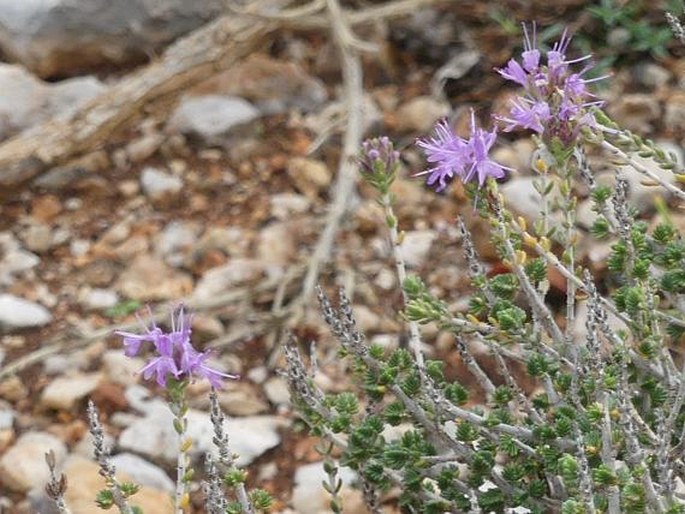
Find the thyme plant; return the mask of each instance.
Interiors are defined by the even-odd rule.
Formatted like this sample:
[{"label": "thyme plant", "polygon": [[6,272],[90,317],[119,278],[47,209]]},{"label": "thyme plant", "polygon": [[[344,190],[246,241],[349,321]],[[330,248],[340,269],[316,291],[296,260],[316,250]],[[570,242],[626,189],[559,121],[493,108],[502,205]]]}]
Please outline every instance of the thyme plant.
[{"label": "thyme plant", "polygon": [[[451,312],[447,301],[435,297],[419,277],[408,275],[404,269],[391,189],[400,159],[388,138],[369,140],[364,145],[359,158],[361,175],[376,190],[382,206],[405,299],[404,314],[412,335],[410,347],[391,350],[368,343],[356,326],[350,300],[342,290],[334,301],[321,289],[317,290],[321,313],[355,377],[356,390],[326,395],[316,385],[294,338],[285,345],[288,381],[298,412],[314,433],[341,451],[340,463],[357,471],[370,512],[381,512],[379,502],[388,489],[399,489],[399,502],[406,512],[625,513],[685,513],[685,365],[676,351],[685,334],[685,239],[667,215],[652,225],[639,218],[629,201],[625,165],[632,166],[651,186],[664,188],[679,203],[685,196],[678,185],[685,177],[675,158],[651,142],[620,128],[601,110],[602,104],[591,92],[588,77],[590,56],[568,59],[570,37],[565,33],[549,52],[536,47],[535,28],[527,29],[521,61],[513,59],[497,73],[523,88],[508,114],[496,116],[491,131],[478,127],[472,113],[470,137],[460,138],[444,120],[438,123],[433,136],[418,141],[431,167],[423,172],[430,186],[443,191],[455,178],[462,181],[478,215],[489,223],[492,241],[507,272],[491,276],[478,256],[464,220],[457,220],[473,289],[467,311]],[[537,148],[532,166],[540,199],[540,217],[531,224],[512,213],[497,183],[513,171],[488,157],[499,130],[532,130]],[[590,192],[596,218],[589,237],[612,242],[606,264],[616,288],[597,280],[578,256],[579,233],[576,224],[579,185]],[[463,382],[447,379],[442,361],[423,358],[419,326],[430,323],[455,336],[455,348],[473,378]],[[614,185],[599,184],[585,154],[602,153],[615,169]],[[563,277],[566,295],[560,313],[548,301],[551,269]],[[496,364],[495,369],[481,367],[476,352],[485,347]],[[644,159],[674,174],[671,181],[644,164]],[[576,318],[583,303],[587,314],[581,331]],[[401,437],[388,438],[388,427],[401,427]],[[514,364],[525,369],[525,377],[514,371]],[[336,512],[340,511],[339,498],[333,497]]]},{"label": "thyme plant", "polygon": [[[142,334],[120,331],[116,333],[123,338],[124,352],[129,358],[138,355],[145,346],[151,346],[154,354],[140,371],[145,380],[155,377],[156,382],[167,394],[169,407],[174,416],[173,427],[178,436],[176,486],[172,501],[174,514],[185,514],[191,512],[190,483],[195,475],[189,453],[193,440],[187,435],[189,407],[186,396],[187,385],[196,380],[208,380],[212,387],[210,394],[210,419],[214,430],[213,441],[216,451],[205,456],[206,478],[203,483],[205,496],[205,509],[208,514],[255,514],[269,510],[272,501],[269,493],[260,489],[248,491],[245,485],[247,474],[235,464],[236,456],[231,452],[228,435],[225,430],[225,417],[219,405],[216,390],[221,388],[225,380],[238,378],[206,365],[210,352],[198,352],[191,343],[191,318],[181,306],[172,312],[170,329],[166,332],[152,320],[150,326],[145,326]],[[94,504],[105,511],[115,506],[121,514],[145,514],[140,507],[131,504],[140,486],[131,482],[123,482],[118,480],[95,403],[88,401],[88,416],[95,456],[106,486],[94,496]],[[66,500],[67,478],[63,474],[58,478],[55,471],[55,458],[52,452],[45,456],[50,472],[50,480],[46,487],[46,493],[54,502],[60,514],[70,514]]]}]

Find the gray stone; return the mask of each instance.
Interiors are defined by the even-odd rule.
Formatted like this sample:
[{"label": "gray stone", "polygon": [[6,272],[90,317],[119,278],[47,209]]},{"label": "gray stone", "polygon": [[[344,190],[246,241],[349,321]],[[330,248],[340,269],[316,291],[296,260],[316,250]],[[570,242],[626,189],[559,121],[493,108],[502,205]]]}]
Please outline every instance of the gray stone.
[{"label": "gray stone", "polygon": [[42,82],[20,66],[0,63],[0,89],[2,93],[0,97],[0,141],[15,133],[20,131],[43,118],[44,114],[41,112],[47,101],[47,88]]},{"label": "gray stone", "polygon": [[207,95],[198,97],[185,97],[181,102],[172,115],[167,126],[168,131],[177,131],[182,133],[199,137],[209,143],[217,142],[220,137],[226,135],[231,129],[248,123],[256,119],[260,116],[259,110],[247,101],[238,97],[214,95]]},{"label": "gray stone", "polygon": [[102,373],[91,373],[85,374],[80,373],[70,376],[64,376],[58,377],[48,384],[43,391],[41,396],[40,403],[43,408],[52,409],[63,410],[67,411],[73,409],[77,404],[81,400],[94,390],[98,385],[102,378]]},{"label": "gray stone", "polygon": [[264,114],[280,113],[292,108],[307,112],[317,110],[327,99],[328,95],[324,84],[319,80],[307,74],[299,64],[281,59],[272,58],[262,54],[254,54],[242,62],[202,83],[197,89],[197,94],[212,94],[237,96],[250,101]]},{"label": "gray stone", "polygon": [[4,407],[0,404],[0,431],[13,428],[14,420],[16,416],[16,412],[8,407]]},{"label": "gray stone", "polygon": [[189,294],[193,287],[193,280],[190,275],[171,268],[162,260],[148,255],[139,255],[121,275],[116,284],[116,289],[126,297],[143,301],[158,300],[176,300]]},{"label": "gray stone", "polygon": [[103,370],[109,380],[126,386],[137,383],[139,379],[138,371],[143,367],[144,363],[142,359],[135,357],[127,357],[121,350],[108,350],[102,355],[103,366]]},{"label": "gray stone", "polygon": [[228,264],[210,269],[203,276],[198,282],[193,293],[193,299],[200,302],[208,300],[219,294],[224,293],[234,287],[255,281],[267,274],[269,267],[266,263],[255,259],[233,259]]},{"label": "gray stone", "polygon": [[52,321],[52,316],[46,308],[34,302],[9,294],[0,294],[0,329],[9,330],[43,326]]},{"label": "gray stone", "polygon": [[407,266],[415,268],[424,264],[430,250],[432,243],[437,236],[435,232],[431,230],[419,230],[415,231],[409,231],[405,233],[404,238],[400,246],[400,250]]},{"label": "gray stone", "polygon": [[290,394],[286,380],[280,377],[272,377],[263,384],[264,393],[272,404],[277,405],[286,405],[290,404]]},{"label": "gray stone", "polygon": [[40,76],[67,76],[108,65],[119,65],[144,59],[150,54],[158,51],[162,46],[214,18],[223,8],[221,0],[197,0],[190,2],[183,0],[168,0],[161,2],[146,0],[123,0],[116,2],[101,0],[0,0],[0,46],[6,55],[21,62]]},{"label": "gray stone", "polygon": [[197,243],[196,250],[198,256],[212,250],[219,250],[231,257],[246,257],[249,251],[250,241],[249,233],[238,227],[224,227],[210,226],[205,232]]},{"label": "gray stone", "polygon": [[431,132],[436,122],[440,119],[447,116],[451,111],[450,103],[427,96],[420,96],[412,99],[408,102],[400,107],[397,112],[397,130],[404,132],[410,132],[424,135]]},{"label": "gray stone", "polygon": [[[507,207],[517,214],[523,216],[530,224],[541,217],[542,202],[540,194],[535,187],[535,183],[541,178],[533,176],[525,176],[517,175],[504,184],[500,185],[500,190],[507,202]],[[558,189],[554,188],[549,196],[549,201],[550,205],[554,205],[559,199]],[[556,211],[550,214],[550,218],[551,222],[555,223],[561,220],[560,212]]]},{"label": "gray stone", "polygon": [[65,444],[58,438],[45,432],[30,431],[23,434],[9,450],[0,457],[0,483],[12,491],[19,492],[25,492],[37,487],[43,488],[49,477],[49,472],[45,462],[45,454],[50,450],[54,451],[57,463],[59,463],[65,458],[67,451]]},{"label": "gray stone", "polygon": [[14,281],[14,276],[29,270],[36,266],[40,263],[40,258],[36,255],[23,249],[18,241],[11,232],[0,232],[0,286],[4,286],[11,285]]},{"label": "gray stone", "polygon": [[[67,477],[69,486],[66,491],[65,498],[71,514],[92,514],[99,511],[94,505],[94,493],[106,487],[104,478],[100,474],[98,465],[91,457],[87,458],[80,455],[70,455],[64,462],[63,470]],[[173,511],[172,501],[168,490],[159,490],[144,484],[132,499],[131,503],[139,508],[146,514],[167,514]],[[117,473],[119,481],[132,481],[132,477],[126,473]]]},{"label": "gray stone", "polygon": [[[140,418],[123,431],[119,439],[119,446],[123,449],[143,455],[154,460],[161,459],[169,463],[176,462],[177,435],[173,427],[173,416],[165,402],[155,400],[145,403],[145,417]],[[226,423],[226,430],[229,436],[231,451],[239,455],[236,463],[240,466],[248,465],[257,457],[280,443],[279,429],[287,424],[283,419],[275,416],[251,416],[240,418],[229,418]],[[188,436],[194,441],[189,453],[193,459],[198,459],[208,451],[215,451],[212,440],[213,436],[213,426],[207,413],[191,409],[188,413]]]},{"label": "gray stone", "polygon": [[657,88],[665,85],[670,81],[673,76],[671,72],[665,68],[652,62],[644,62],[638,64],[632,71],[633,78],[644,86],[651,88]]},{"label": "gray stone", "polygon": [[263,261],[277,265],[283,265],[292,261],[297,255],[297,239],[299,232],[297,222],[289,221],[273,222],[266,226],[259,232],[256,250],[257,257]]},{"label": "gray stone", "polygon": [[[329,480],[321,461],[301,466],[296,470],[294,479],[295,483],[292,496],[291,503],[297,514],[321,514],[330,512],[330,494],[323,489],[322,482]],[[339,494],[343,499],[346,510],[353,512],[359,512],[363,511],[361,500],[361,492],[352,489],[351,485],[356,479],[356,473],[347,467],[338,466],[338,478],[343,482],[343,486]]]},{"label": "gray stone", "polygon": [[179,193],[183,187],[183,181],[178,177],[169,174],[159,169],[151,167],[147,167],[142,170],[141,177],[141,186],[144,193],[152,200],[161,200],[169,196],[173,196]]},{"label": "gray stone", "polygon": [[155,489],[167,491],[174,491],[175,485],[164,470],[140,457],[130,453],[122,453],[112,457],[112,463],[116,468],[118,472],[122,472],[127,474],[139,485],[151,487]]},{"label": "gray stone", "polygon": [[83,105],[105,91],[108,87],[92,75],[84,77],[77,77],[59,82],[49,85],[47,102],[45,114],[48,117],[60,115],[65,116],[71,115]]},{"label": "gray stone", "polygon": [[183,264],[187,256],[194,248],[201,230],[201,226],[197,223],[172,221],[162,231],[157,237],[155,243],[155,249],[157,254],[173,267],[178,267]]},{"label": "gray stone", "polygon": [[42,223],[31,223],[24,231],[23,229],[21,236],[27,249],[38,254],[48,251],[53,245],[53,233],[51,227]]},{"label": "gray stone", "polygon": [[269,405],[257,395],[253,388],[246,384],[239,383],[236,387],[229,390],[222,391],[218,393],[218,399],[221,406],[227,415],[232,416],[248,416],[265,413],[269,411]]},{"label": "gray stone", "polygon": [[89,311],[102,311],[113,307],[119,302],[119,297],[117,293],[109,289],[95,288],[90,288],[86,287],[79,295],[79,304],[85,309]]},{"label": "gray stone", "polygon": [[311,205],[311,201],[304,196],[292,193],[279,193],[270,196],[271,206],[271,214],[276,218],[280,220],[285,220],[290,219],[292,215],[306,213],[309,209]]},{"label": "gray stone", "polygon": [[607,110],[608,114],[621,126],[637,133],[651,133],[654,128],[653,123],[661,117],[661,107],[657,96],[650,94],[635,93],[622,95],[608,105]]},{"label": "gray stone", "polygon": [[[0,97],[0,140],[4,139],[51,117],[59,115],[68,115],[105,90],[106,86],[94,77],[81,77],[51,84],[41,81],[21,66],[9,64],[0,63],[0,89],[3,93]],[[2,15],[4,0],[0,0],[0,18]],[[3,28],[0,19],[0,39]]]}]

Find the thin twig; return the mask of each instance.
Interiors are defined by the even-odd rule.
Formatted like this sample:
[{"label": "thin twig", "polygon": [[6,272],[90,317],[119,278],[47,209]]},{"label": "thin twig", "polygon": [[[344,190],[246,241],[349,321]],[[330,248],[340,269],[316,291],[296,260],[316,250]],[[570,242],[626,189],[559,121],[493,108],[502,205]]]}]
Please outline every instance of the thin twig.
[{"label": "thin twig", "polygon": [[354,158],[361,144],[363,117],[362,109],[363,93],[362,68],[358,53],[349,43],[349,27],[337,0],[327,0],[326,4],[329,12],[329,20],[334,40],[340,54],[343,76],[344,99],[348,113],[347,123],[334,191],[334,197],[324,229],[318,241],[310,261],[308,270],[304,279],[301,298],[306,302],[311,296],[318,281],[320,266],[328,259],[340,224],[349,204],[349,199],[353,193],[356,175],[356,168]]}]

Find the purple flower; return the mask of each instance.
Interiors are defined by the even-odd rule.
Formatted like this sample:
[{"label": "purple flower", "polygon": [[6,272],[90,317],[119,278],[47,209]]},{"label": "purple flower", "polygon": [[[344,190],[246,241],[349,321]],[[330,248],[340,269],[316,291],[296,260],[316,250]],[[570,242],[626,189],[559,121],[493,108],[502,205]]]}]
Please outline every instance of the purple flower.
[{"label": "purple flower", "polygon": [[541,101],[535,102],[527,98],[520,97],[516,100],[512,101],[513,106],[510,112],[510,118],[499,117],[499,119],[507,123],[504,131],[510,131],[517,127],[530,129],[540,134],[544,132],[544,124],[550,119],[551,115],[549,105],[545,102]]},{"label": "purple flower", "polygon": [[435,127],[436,137],[420,140],[416,144],[425,151],[429,164],[434,162],[435,166],[416,175],[428,175],[427,184],[435,187],[437,192],[443,190],[447,185],[447,181],[458,175],[465,184],[477,178],[479,187],[484,185],[488,177],[501,178],[511,169],[500,164],[490,159],[488,154],[496,139],[496,128],[489,132],[476,126],[474,112],[471,110],[471,131],[469,140],[462,139],[454,133],[445,120],[438,122]]},{"label": "purple flower", "polygon": [[495,128],[490,133],[476,126],[475,119],[475,115],[472,109],[471,114],[471,136],[469,143],[471,150],[471,166],[462,179],[465,182],[469,182],[474,176],[478,177],[479,188],[483,186],[488,177],[501,178],[505,175],[506,171],[511,171],[511,168],[505,167],[490,159],[488,154],[497,137]]},{"label": "purple flower", "polygon": [[417,175],[429,174],[427,185],[436,187],[436,191],[443,191],[447,185],[447,181],[452,179],[456,175],[463,176],[464,170],[468,162],[470,150],[467,142],[455,134],[448,124],[446,120],[440,120],[435,127],[435,137],[416,141],[417,145],[423,149],[427,156],[427,161],[436,165],[431,168]]},{"label": "purple flower", "polygon": [[209,352],[198,352],[192,345],[190,340],[191,330],[190,324],[191,316],[185,314],[184,307],[180,306],[172,312],[171,321],[171,330],[167,332],[162,331],[152,319],[150,327],[144,327],[144,334],[139,334],[123,331],[114,332],[122,337],[125,349],[125,355],[132,357],[138,354],[143,343],[152,343],[157,356],[148,361],[140,371],[146,381],[154,375],[158,384],[162,387],[166,387],[169,376],[177,380],[207,379],[214,388],[221,388],[225,379],[236,379],[235,375],[223,373],[204,364],[209,356]]},{"label": "purple flower", "polygon": [[593,67],[587,64],[580,72],[572,73],[571,66],[591,58],[590,54],[570,61],[566,55],[571,39],[565,30],[559,41],[545,55],[546,65],[541,64],[542,54],[535,46],[535,24],[532,39],[524,24],[524,51],[522,55],[522,66],[514,59],[510,60],[504,68],[496,70],[501,76],[524,87],[524,94],[512,101],[512,107],[508,117],[497,117],[506,124],[504,130],[509,131],[519,128],[530,129],[548,138],[557,138],[567,145],[571,144],[577,137],[584,126],[594,126],[595,120],[589,108],[593,106],[601,106],[603,102],[592,100],[594,96],[589,92],[587,84],[604,78],[585,79],[584,75]]},{"label": "purple flower", "polygon": [[399,152],[395,150],[392,142],[386,135],[379,138],[366,139],[362,144],[362,149],[359,158],[359,163],[362,171],[369,174],[382,173],[393,173],[398,165],[400,156]]}]

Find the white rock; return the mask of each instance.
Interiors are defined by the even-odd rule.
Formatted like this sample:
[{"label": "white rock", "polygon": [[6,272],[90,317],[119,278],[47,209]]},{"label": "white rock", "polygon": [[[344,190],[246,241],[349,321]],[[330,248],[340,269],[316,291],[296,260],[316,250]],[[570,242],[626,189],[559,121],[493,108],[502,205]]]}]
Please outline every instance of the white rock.
[{"label": "white rock", "polygon": [[196,250],[197,254],[202,254],[212,250],[219,250],[231,257],[246,257],[249,251],[250,238],[244,229],[237,227],[224,227],[210,226],[205,232],[197,243]]},{"label": "white rock", "polygon": [[261,277],[268,272],[269,266],[265,263],[259,260],[253,259],[233,259],[227,264],[208,270],[198,282],[193,293],[193,298],[197,301],[202,301],[207,300],[234,287],[251,282]]},{"label": "white rock", "polygon": [[238,97],[215,95],[206,95],[198,97],[185,97],[171,116],[167,128],[171,131],[178,131],[185,134],[191,134],[212,141],[216,138],[225,134],[233,128],[251,122],[260,116],[259,110],[246,100]]},{"label": "white rock", "polygon": [[49,477],[49,472],[45,462],[45,454],[50,450],[54,451],[57,463],[61,462],[65,457],[67,453],[66,447],[60,439],[50,434],[43,432],[32,431],[23,434],[9,450],[0,457],[0,482],[11,491],[24,492],[37,487],[44,487]]},{"label": "white rock", "polygon": [[57,377],[43,390],[40,401],[43,408],[62,410],[70,410],[74,408],[78,402],[94,390],[100,382],[102,378],[102,373],[90,373],[88,374],[77,374],[70,376]]},{"label": "white rock", "polygon": [[[500,185],[500,191],[506,200],[507,206],[509,208],[517,214],[523,216],[530,224],[541,217],[540,213],[542,208],[541,197],[534,186],[535,182],[539,181],[539,177],[515,175],[512,179],[505,183]],[[549,196],[549,202],[552,205],[559,200],[558,189],[554,188],[552,193]],[[551,213],[550,218],[553,223],[561,220],[560,213],[558,211]]]},{"label": "white rock", "polygon": [[643,134],[652,132],[654,128],[653,123],[657,121],[661,115],[661,108],[659,100],[654,94],[634,93],[621,95],[608,105],[607,112],[620,126],[632,131]]},{"label": "white rock", "polygon": [[290,262],[297,256],[297,230],[298,226],[292,222],[285,221],[281,222],[275,222],[268,225],[260,230],[258,237],[256,252],[258,258],[265,262],[273,263],[275,265],[283,265]]},{"label": "white rock", "polygon": [[3,93],[0,97],[0,141],[34,123],[42,117],[41,109],[43,109],[47,101],[47,87],[42,82],[20,66],[0,63],[0,87]]},{"label": "white rock", "polygon": [[450,113],[451,109],[448,102],[442,101],[429,96],[420,96],[412,99],[408,102],[400,107],[397,112],[398,130],[402,132],[412,132],[424,135],[430,132],[437,121]]},{"label": "white rock", "polygon": [[[98,465],[91,456],[87,458],[80,455],[71,455],[64,461],[64,472],[67,477],[69,486],[65,495],[65,500],[72,514],[93,514],[99,511],[94,505],[94,493],[105,488],[105,480],[100,474]],[[168,490],[159,490],[149,486],[143,485],[133,498],[131,503],[139,507],[146,514],[167,514],[173,511],[172,500]],[[117,478],[121,481],[133,481],[131,476],[117,469]]]},{"label": "white rock", "polygon": [[43,326],[52,321],[52,316],[46,308],[38,304],[22,298],[9,294],[0,294],[0,327],[9,330]]},{"label": "white rock", "polygon": [[[150,401],[145,404],[145,417],[139,419],[123,431],[119,439],[119,446],[123,449],[143,455],[154,460],[162,459],[169,463],[176,462],[177,435],[173,428],[173,417],[167,405],[160,401]],[[275,416],[252,416],[227,419],[226,430],[229,435],[231,451],[238,454],[237,465],[242,466],[249,464],[257,457],[280,443],[278,429],[287,424],[284,420]],[[191,409],[188,413],[188,436],[194,441],[190,453],[193,458],[199,458],[208,451],[215,451],[212,441],[213,435],[213,426],[207,413]]]},{"label": "white rock", "polygon": [[162,231],[155,240],[155,252],[173,267],[178,267],[182,265],[186,256],[194,247],[197,241],[201,228],[197,223],[185,222],[171,221]]},{"label": "white rock", "polygon": [[104,66],[116,66],[145,59],[145,55],[157,52],[167,43],[211,20],[223,10],[221,0],[166,0],[162,2],[143,0],[128,0],[124,2],[113,2],[107,0],[0,0],[0,45],[5,55],[23,63],[41,76],[60,76],[71,75],[91,69],[100,69]]},{"label": "white rock", "polygon": [[425,261],[433,241],[436,237],[436,233],[431,230],[419,230],[415,231],[409,231],[405,233],[404,238],[400,246],[403,257],[407,266],[415,268],[421,266]]},{"label": "white rock", "polygon": [[275,405],[285,405],[290,404],[290,394],[286,380],[280,377],[272,377],[266,381],[263,385],[264,392],[271,403]]},{"label": "white rock", "polygon": [[60,115],[66,116],[71,114],[80,108],[80,107],[106,90],[108,87],[94,76],[87,76],[72,78],[49,85],[47,112],[48,117]]},{"label": "white rock", "polygon": [[252,387],[245,383],[232,384],[232,386],[238,386],[233,389],[218,392],[218,399],[221,406],[225,413],[229,416],[234,416],[238,417],[262,414],[269,411],[269,405],[256,393]]},{"label": "white rock", "polygon": [[144,363],[142,359],[135,357],[127,357],[121,350],[108,350],[102,355],[103,365],[103,370],[109,380],[126,386],[136,384],[139,380],[138,371],[143,367]]},{"label": "white rock", "polygon": [[0,232],[0,285],[11,285],[14,280],[14,276],[31,269],[40,263],[40,258],[34,254],[23,249],[18,241],[10,231]]},{"label": "white rock", "polygon": [[93,288],[85,288],[79,296],[79,302],[82,307],[89,311],[100,311],[114,307],[119,302],[119,297],[117,293],[109,289]]},{"label": "white rock", "polygon": [[4,407],[0,405],[0,430],[12,429],[13,425],[16,415],[15,411],[8,407]]},{"label": "white rock", "polygon": [[128,474],[137,484],[171,492],[175,490],[175,484],[169,477],[164,470],[140,457],[136,455],[128,453],[122,453],[112,457],[112,464],[116,467],[117,473],[122,472]]},{"label": "white rock", "polygon": [[301,214],[307,212],[311,205],[310,200],[304,196],[293,193],[278,193],[270,196],[271,206],[271,214],[276,218],[280,220],[287,220],[294,214]]},{"label": "white rock", "polygon": [[159,169],[151,167],[145,167],[141,174],[141,186],[144,192],[150,199],[155,200],[162,199],[170,195],[174,195],[180,192],[183,187],[183,181],[179,178],[169,174]]},{"label": "white rock", "polygon": [[[300,466],[295,473],[295,485],[292,496],[291,503],[297,514],[322,514],[330,512],[330,494],[323,489],[322,482],[329,480],[321,462],[317,462]],[[356,479],[356,473],[349,468],[338,466],[338,477],[344,484],[340,494],[343,498],[343,503],[350,512],[357,512],[346,500],[352,495],[361,493],[351,490],[350,486]]]},{"label": "white rock", "polygon": [[267,378],[269,373],[266,366],[258,366],[252,368],[248,370],[247,374],[247,378],[255,383],[260,384],[264,382]]},{"label": "white rock", "polygon": [[171,268],[162,260],[149,255],[139,255],[120,276],[116,284],[116,289],[124,296],[142,301],[159,300],[176,300],[189,294],[193,287],[193,278],[188,274]]}]

